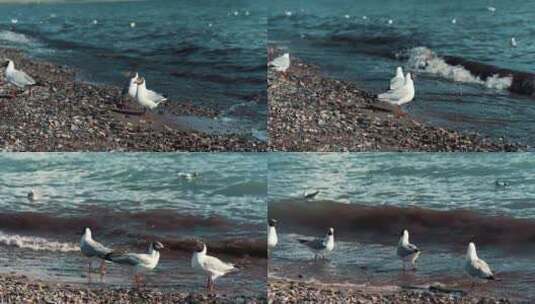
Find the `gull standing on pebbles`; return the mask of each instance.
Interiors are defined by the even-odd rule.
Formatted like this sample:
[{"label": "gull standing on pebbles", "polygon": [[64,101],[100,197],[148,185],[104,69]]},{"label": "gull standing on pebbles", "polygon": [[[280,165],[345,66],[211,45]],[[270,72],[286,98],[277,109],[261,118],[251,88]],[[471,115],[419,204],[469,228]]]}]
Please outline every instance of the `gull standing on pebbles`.
[{"label": "gull standing on pebbles", "polygon": [[166,101],[167,99],[166,97],[157,93],[146,88],[146,82],[143,77],[139,77],[135,82],[137,85],[135,97],[137,102],[142,106],[145,112],[147,108],[151,110],[159,106],[158,105],[162,102]]},{"label": "gull standing on pebbles", "polygon": [[413,270],[416,270],[416,266],[415,263],[421,252],[417,247],[409,242],[409,233],[407,230],[403,230],[402,234],[399,241],[397,249],[397,254],[401,259],[403,263],[403,270],[406,271],[406,262],[410,262]]},{"label": "gull standing on pebbles", "polygon": [[400,106],[413,100],[415,94],[415,90],[414,83],[411,77],[411,73],[406,73],[404,84],[400,87],[394,90],[390,90],[384,93],[378,95],[378,99],[382,101],[387,102],[391,104],[398,105]]},{"label": "gull standing on pebbles", "polygon": [[275,248],[278,242],[278,238],[276,230],[276,225],[277,221],[274,219],[270,219],[268,222],[268,239],[267,243],[268,247],[268,250]]},{"label": "gull standing on pebbles", "polygon": [[150,243],[148,253],[133,253],[117,252],[113,251],[106,255],[106,259],[115,263],[123,265],[134,266],[134,275],[133,279],[136,286],[140,287],[143,280],[143,273],[154,270],[158,264],[160,256],[160,250],[164,248],[163,244],[157,241]]},{"label": "gull standing on pebbles", "polygon": [[226,263],[215,257],[207,255],[207,248],[205,244],[201,242],[199,242],[196,249],[193,254],[191,262],[192,268],[203,272],[208,275],[207,282],[207,290],[212,291],[215,285],[215,280],[220,277],[230,272],[238,270],[236,266],[230,263]]},{"label": "gull standing on pebbles", "polygon": [[404,86],[403,85],[405,81],[405,76],[404,78],[402,67],[397,67],[396,70],[396,74],[390,81],[390,90],[394,90],[402,86]]},{"label": "gull standing on pebbles", "polygon": [[287,73],[286,72],[290,66],[290,57],[289,53],[286,53],[274,59],[268,63],[268,67],[273,67],[277,72]]},{"label": "gull standing on pebbles", "polygon": [[472,277],[477,279],[496,280],[490,268],[486,262],[482,259],[478,258],[475,245],[473,242],[470,242],[468,246],[466,257],[465,271]]},{"label": "gull standing on pebbles", "polygon": [[320,238],[311,240],[299,239],[298,241],[308,247],[314,254],[314,260],[318,260],[318,257],[324,259],[327,254],[333,251],[334,247],[334,228],[330,227],[327,234],[324,238]]},{"label": "gull standing on pebbles", "polygon": [[107,255],[111,253],[113,249],[106,247],[92,238],[92,234],[91,229],[86,226],[82,232],[80,243],[80,249],[83,255],[90,258],[88,265],[88,279],[91,280],[92,258],[96,258],[101,259],[101,264],[99,270],[102,279],[105,273],[105,262],[107,259]]},{"label": "gull standing on pebbles", "polygon": [[[38,83],[31,77],[21,70],[15,70],[15,66],[13,61],[8,59],[5,64],[6,69],[5,71],[5,75],[7,82],[19,88],[23,88],[27,86],[29,87],[29,95],[32,95],[31,87]],[[12,97],[15,97],[14,93],[12,91]]]}]

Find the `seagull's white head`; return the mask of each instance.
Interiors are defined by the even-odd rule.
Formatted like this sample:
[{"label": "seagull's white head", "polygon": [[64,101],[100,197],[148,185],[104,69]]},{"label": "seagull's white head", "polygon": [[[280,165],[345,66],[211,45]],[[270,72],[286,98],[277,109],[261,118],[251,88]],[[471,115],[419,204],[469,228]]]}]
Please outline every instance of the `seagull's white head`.
[{"label": "seagull's white head", "polygon": [[403,72],[402,67],[397,67],[396,72],[396,77],[403,77]]},{"label": "seagull's white head", "polygon": [[334,234],[334,228],[330,227],[327,234],[329,236],[333,236]]},{"label": "seagull's white head", "polygon": [[470,242],[468,246],[467,253],[467,260],[473,260],[477,259],[477,255],[476,248],[475,244],[472,242]]},{"label": "seagull's white head", "polygon": [[92,237],[92,233],[89,227],[84,227],[83,231],[82,232],[82,236],[84,236],[90,238]]},{"label": "seagull's white head", "polygon": [[404,229],[402,232],[401,239],[400,237],[400,241],[402,244],[406,244],[409,243],[409,234],[408,230]]}]

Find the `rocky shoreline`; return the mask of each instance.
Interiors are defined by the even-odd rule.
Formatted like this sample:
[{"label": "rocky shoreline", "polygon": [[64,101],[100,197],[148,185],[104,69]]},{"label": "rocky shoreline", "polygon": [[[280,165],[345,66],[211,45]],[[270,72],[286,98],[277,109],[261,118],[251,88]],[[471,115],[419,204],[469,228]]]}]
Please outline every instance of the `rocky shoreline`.
[{"label": "rocky shoreline", "polygon": [[[426,125],[395,107],[378,101],[374,96],[356,87],[351,83],[328,78],[322,75],[317,67],[302,62],[298,59],[293,58],[292,65],[285,75],[268,69],[268,89],[269,111],[268,121],[269,149],[277,151],[333,151],[455,151],[463,152],[474,151],[517,151],[528,150],[526,145],[510,143],[505,139],[494,140],[477,134],[464,134],[457,131]],[[270,54],[276,53],[273,49]]]},{"label": "rocky shoreline", "polygon": [[10,97],[13,87],[4,82],[4,68],[1,69],[0,98],[0,151],[265,151],[266,143],[242,134],[209,134],[177,126],[172,117],[181,116],[191,116],[212,118],[219,114],[214,110],[192,105],[191,102],[166,102],[155,111],[144,115],[139,115],[140,111],[135,102],[131,100],[122,101],[120,97],[121,89],[113,86],[95,85],[76,80],[76,72],[70,68],[27,58],[20,50],[0,48],[0,61],[7,57],[16,63],[16,68],[25,71],[40,84],[32,88],[32,93],[19,91],[15,98]]},{"label": "rocky shoreline", "polygon": [[269,302],[274,304],[305,303],[360,303],[372,304],[379,303],[402,304],[434,303],[437,304],[472,304],[476,303],[485,304],[502,304],[515,303],[507,299],[499,299],[488,297],[477,297],[467,295],[460,291],[443,289],[441,286],[430,286],[426,288],[413,288],[394,286],[351,286],[344,284],[325,284],[278,279],[270,278],[268,285],[268,298]]},{"label": "rocky shoreline", "polygon": [[237,303],[246,304],[267,303],[265,295],[253,296],[229,296],[222,294],[209,295],[198,293],[191,293],[167,291],[162,291],[155,289],[109,288],[89,288],[86,286],[70,284],[55,284],[44,282],[31,280],[25,276],[7,275],[0,275],[0,303],[59,303],[63,304],[72,303],[98,304],[103,303],[117,303],[121,304],[132,303],[178,303],[194,303],[201,304],[205,303],[218,304],[228,304]]}]

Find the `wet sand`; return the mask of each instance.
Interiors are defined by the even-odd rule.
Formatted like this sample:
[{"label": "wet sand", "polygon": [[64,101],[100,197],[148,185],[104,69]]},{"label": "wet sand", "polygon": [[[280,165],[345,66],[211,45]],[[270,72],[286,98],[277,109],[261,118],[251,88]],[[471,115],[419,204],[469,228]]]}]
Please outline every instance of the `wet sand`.
[{"label": "wet sand", "polygon": [[[358,88],[351,83],[325,77],[317,67],[293,58],[292,65],[285,75],[268,69],[268,96],[269,104],[268,129],[270,149],[278,151],[320,151],[324,152],[351,151],[485,151],[513,151],[526,150],[528,146],[510,142],[506,139],[491,139],[478,134],[467,134],[453,130],[427,125],[399,108],[379,101],[372,95]],[[277,52],[271,49],[270,54]]]},{"label": "wet sand", "polygon": [[72,284],[65,284],[33,280],[25,276],[11,275],[0,275],[0,303],[88,303],[92,304],[103,303],[214,303],[220,304],[233,303],[267,303],[265,295],[251,296],[228,296],[221,293],[210,295],[199,293],[191,293],[177,292],[148,288],[135,289],[131,288],[88,288],[87,286]]},{"label": "wet sand", "polygon": [[14,61],[16,68],[24,71],[35,79],[39,85],[32,88],[31,96],[28,90],[18,90],[15,98],[10,97],[14,87],[4,82],[4,69],[1,69],[0,98],[0,151],[264,151],[267,144],[248,135],[238,134],[199,131],[182,126],[179,117],[191,117],[214,118],[219,114],[216,110],[194,105],[190,102],[184,101],[169,100],[152,112],[140,116],[141,110],[134,100],[120,100],[121,88],[104,85],[96,85],[78,81],[74,69],[28,58],[18,50],[0,48],[0,59],[8,58]]},{"label": "wet sand", "polygon": [[454,303],[458,304],[469,303],[485,303],[489,304],[502,303],[516,303],[507,299],[500,299],[489,297],[470,295],[458,290],[451,289],[439,284],[433,284],[425,286],[382,286],[343,284],[312,282],[306,282],[298,280],[293,280],[277,278],[270,278],[268,285],[268,300],[273,303],[389,303],[393,304],[416,303],[436,303],[445,304]]}]

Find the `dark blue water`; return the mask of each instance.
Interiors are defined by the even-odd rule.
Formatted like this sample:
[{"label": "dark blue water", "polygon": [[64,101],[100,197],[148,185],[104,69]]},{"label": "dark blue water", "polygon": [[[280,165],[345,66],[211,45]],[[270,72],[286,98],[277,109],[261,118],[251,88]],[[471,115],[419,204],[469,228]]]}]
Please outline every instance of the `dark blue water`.
[{"label": "dark blue water", "polygon": [[[349,80],[375,94],[387,90],[388,81],[393,75],[397,65],[416,74],[416,98],[406,109],[413,115],[435,125],[476,132],[495,137],[503,137],[533,145],[535,139],[533,135],[535,106],[533,98],[509,93],[507,79],[486,82],[471,75],[464,69],[442,64],[442,55],[458,56],[479,62],[519,71],[534,72],[532,59],[535,48],[535,26],[532,21],[535,17],[535,4],[528,1],[438,1],[411,0],[401,3],[397,1],[340,0],[335,3],[331,1],[288,1],[274,0],[271,6],[268,24],[268,43],[272,46],[285,49],[306,61],[320,66],[325,73],[332,77]],[[431,51],[438,57],[424,68],[418,66],[418,61],[425,57]],[[516,38],[518,45],[515,49],[509,45],[512,37]],[[488,10],[491,6],[496,8],[495,13]]]},{"label": "dark blue water", "polygon": [[191,101],[197,104],[211,106],[223,112],[222,116],[246,127],[248,132],[258,137],[265,137],[266,113],[265,74],[266,8],[254,1],[185,1],[157,0],[153,1],[79,1],[51,2],[43,1],[27,4],[0,4],[0,41],[2,45],[22,48],[33,56],[67,64],[81,70],[82,78],[94,82],[124,85],[127,72],[138,71],[146,77],[149,88],[168,95],[175,102]]}]

